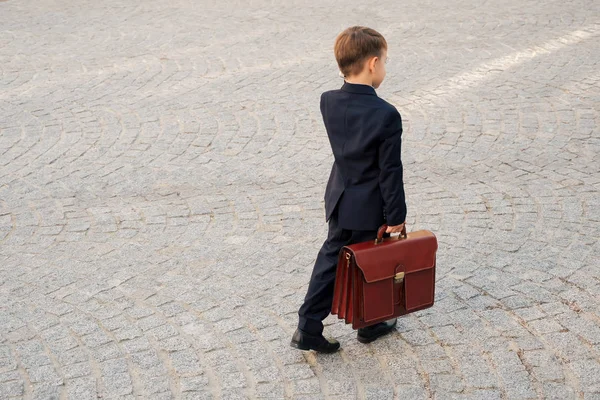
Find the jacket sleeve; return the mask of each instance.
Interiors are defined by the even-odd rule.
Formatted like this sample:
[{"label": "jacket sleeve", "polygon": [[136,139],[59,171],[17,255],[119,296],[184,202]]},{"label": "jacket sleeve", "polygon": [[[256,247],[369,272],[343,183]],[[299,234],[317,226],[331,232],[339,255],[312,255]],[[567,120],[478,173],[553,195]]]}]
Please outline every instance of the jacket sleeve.
[{"label": "jacket sleeve", "polygon": [[379,178],[380,189],[383,197],[386,216],[386,223],[389,225],[398,225],[405,222],[407,213],[403,179],[403,166],[401,160],[401,147],[402,125],[401,117],[397,110],[395,110],[386,116],[384,126],[384,134],[379,145],[378,154],[378,159],[380,171]]}]

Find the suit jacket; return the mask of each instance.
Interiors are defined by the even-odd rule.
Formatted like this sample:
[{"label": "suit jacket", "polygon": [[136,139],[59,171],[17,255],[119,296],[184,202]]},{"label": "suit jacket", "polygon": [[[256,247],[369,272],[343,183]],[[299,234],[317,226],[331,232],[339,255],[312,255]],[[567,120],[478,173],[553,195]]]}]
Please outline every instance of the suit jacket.
[{"label": "suit jacket", "polygon": [[400,114],[393,105],[378,97],[372,86],[345,82],[340,90],[327,91],[322,94],[320,106],[323,119],[335,159],[327,185],[325,195],[326,221],[330,219],[334,209],[338,206],[338,219],[340,228],[356,230],[375,230],[384,222],[390,225],[398,225],[404,222],[406,217],[406,209],[401,156],[401,145],[402,123]]}]

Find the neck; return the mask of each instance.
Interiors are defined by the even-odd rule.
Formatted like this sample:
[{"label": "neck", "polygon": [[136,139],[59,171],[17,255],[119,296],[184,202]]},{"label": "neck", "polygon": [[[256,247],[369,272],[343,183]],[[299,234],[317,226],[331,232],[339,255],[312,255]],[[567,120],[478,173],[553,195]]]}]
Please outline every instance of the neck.
[{"label": "neck", "polygon": [[344,78],[344,79],[347,83],[356,84],[360,84],[367,85],[373,87],[373,83],[371,79],[367,76],[354,76],[352,77]]}]

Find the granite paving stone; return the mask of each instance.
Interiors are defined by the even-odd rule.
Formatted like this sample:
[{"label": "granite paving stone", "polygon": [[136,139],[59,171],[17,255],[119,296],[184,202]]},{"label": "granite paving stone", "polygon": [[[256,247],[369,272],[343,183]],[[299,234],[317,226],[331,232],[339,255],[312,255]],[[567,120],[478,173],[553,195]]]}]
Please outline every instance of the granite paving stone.
[{"label": "granite paving stone", "polygon": [[[220,2],[213,0],[134,1],[0,0],[0,397],[30,399],[483,399],[600,399],[600,39],[600,2],[590,0],[556,1],[513,0],[357,1]],[[327,232],[322,198],[333,159],[319,109],[320,93],[342,86],[332,51],[335,37],[344,28],[355,24],[371,26],[386,36],[390,61],[379,95],[398,108],[403,118],[403,158],[409,230],[430,229],[438,238],[435,307],[400,318],[395,333],[370,344],[357,343],[352,328],[330,315],[324,332],[342,342],[342,352],[327,355],[295,350],[288,346],[316,256]]]}]

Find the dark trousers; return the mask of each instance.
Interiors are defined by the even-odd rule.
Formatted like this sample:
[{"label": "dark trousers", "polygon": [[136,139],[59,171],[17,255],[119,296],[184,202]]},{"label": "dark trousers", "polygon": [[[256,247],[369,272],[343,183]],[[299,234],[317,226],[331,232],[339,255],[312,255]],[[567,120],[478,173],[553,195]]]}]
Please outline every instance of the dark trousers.
[{"label": "dark trousers", "polygon": [[299,317],[298,328],[303,331],[312,335],[320,335],[323,331],[323,321],[330,313],[333,299],[335,279],[339,253],[342,247],[347,245],[375,239],[377,235],[377,230],[350,230],[339,228],[337,210],[334,211],[329,221],[328,236],[318,254],[313,270],[304,302],[298,311]]}]

